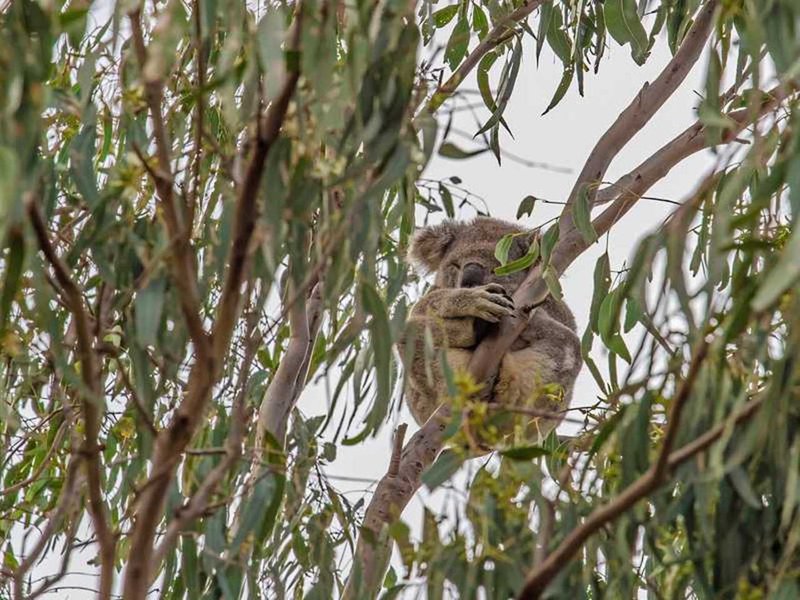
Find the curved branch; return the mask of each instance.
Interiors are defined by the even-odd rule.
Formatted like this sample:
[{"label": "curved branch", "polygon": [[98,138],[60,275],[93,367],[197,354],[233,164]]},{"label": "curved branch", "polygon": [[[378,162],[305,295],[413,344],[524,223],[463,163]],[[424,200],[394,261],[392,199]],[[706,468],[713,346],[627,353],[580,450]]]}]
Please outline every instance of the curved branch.
[{"label": "curved branch", "polygon": [[[149,586],[152,549],[157,526],[163,517],[166,494],[183,453],[202,419],[214,385],[217,379],[241,310],[241,287],[249,272],[255,226],[258,215],[256,207],[264,165],[273,143],[278,135],[299,78],[299,61],[290,61],[281,91],[278,96],[269,106],[263,118],[259,116],[255,144],[235,208],[233,239],[226,277],[211,336],[201,335],[195,349],[196,357],[190,372],[186,392],[168,427],[162,430],[157,437],[153,454],[151,476],[141,489],[136,505],[130,552],[124,580],[123,597],[130,600],[144,600]],[[287,50],[296,50],[299,42],[302,2],[295,4],[295,14]],[[137,45],[141,45],[141,29],[133,34]],[[131,18],[135,29],[137,21],[138,12],[133,12]],[[184,246],[180,244],[175,248],[178,253]]]},{"label": "curved branch", "polygon": [[[636,96],[598,141],[586,161],[573,187],[567,202],[567,208],[575,203],[584,186],[588,186],[590,205],[595,193],[597,185],[602,182],[609,166],[613,160],[628,143],[652,118],[685,79],[699,58],[711,31],[717,0],[710,0],[701,10],[678,50],[651,85],[646,82]],[[571,208],[561,213],[560,226],[563,232],[572,225]]]}]

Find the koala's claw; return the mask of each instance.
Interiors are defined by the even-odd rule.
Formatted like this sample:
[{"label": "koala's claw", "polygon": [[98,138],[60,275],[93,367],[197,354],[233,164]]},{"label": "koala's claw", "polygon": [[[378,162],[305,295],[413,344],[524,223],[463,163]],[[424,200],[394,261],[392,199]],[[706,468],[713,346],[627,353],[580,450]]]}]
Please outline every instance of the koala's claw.
[{"label": "koala's claw", "polygon": [[503,287],[497,284],[488,284],[474,289],[477,296],[474,307],[474,316],[486,321],[494,323],[499,322],[502,317],[514,313],[514,304],[512,300],[508,295]]}]

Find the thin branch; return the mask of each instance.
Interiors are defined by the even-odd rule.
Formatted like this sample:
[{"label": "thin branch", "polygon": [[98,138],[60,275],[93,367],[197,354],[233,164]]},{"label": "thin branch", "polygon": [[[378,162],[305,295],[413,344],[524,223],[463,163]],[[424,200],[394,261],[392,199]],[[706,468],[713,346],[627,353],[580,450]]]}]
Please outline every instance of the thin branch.
[{"label": "thin branch", "polygon": [[155,577],[162,562],[167,553],[173,548],[178,537],[184,529],[208,510],[211,498],[215,492],[219,484],[242,455],[242,444],[247,429],[248,413],[246,402],[247,394],[245,385],[239,393],[233,407],[231,417],[231,428],[226,442],[224,456],[219,462],[206,476],[188,502],[176,510],[173,518],[170,522],[160,543],[153,553],[150,570],[151,577]]},{"label": "thin branch", "polygon": [[35,545],[26,555],[12,574],[14,582],[14,600],[22,600],[24,593],[23,589],[25,576],[48,545],[68,513],[79,505],[80,493],[79,486],[81,482],[80,471],[81,462],[86,458],[80,454],[80,440],[76,432],[76,423],[68,399],[63,400],[66,428],[71,434],[71,454],[66,469],[59,498],[54,509],[50,513],[46,523],[42,529]]},{"label": "thin branch", "polygon": [[758,397],[752,399],[745,403],[739,411],[692,441],[684,445],[670,454],[667,463],[667,469],[672,470],[709,447],[722,436],[724,432],[733,426],[738,424],[750,418],[760,407],[763,403],[764,397]]},{"label": "thin branch", "polygon": [[[226,354],[234,326],[241,310],[241,288],[249,270],[253,237],[258,214],[256,203],[261,189],[261,179],[268,154],[282,127],[290,101],[294,94],[300,74],[298,66],[289,64],[282,90],[269,106],[263,120],[259,119],[253,152],[242,184],[234,215],[233,236],[228,267],[212,334],[214,355],[219,362]],[[303,8],[302,1],[295,6],[295,16],[286,49],[295,51],[299,48]]]},{"label": "thin branch", "polygon": [[261,448],[267,431],[282,447],[284,440],[289,416],[302,390],[308,365],[307,357],[310,355],[321,319],[322,305],[320,284],[316,284],[307,302],[296,302],[289,310],[290,338],[286,350],[266,391],[260,407],[255,444],[256,448]]},{"label": "thin branch", "polygon": [[0,497],[8,495],[26,487],[37,480],[41,474],[50,464],[50,460],[55,452],[60,448],[66,429],[65,425],[63,422],[59,427],[53,440],[44,457],[39,465],[30,476],[1,490],[0,491]]},{"label": "thin branch", "polygon": [[[698,121],[660,149],[633,171],[623,178],[631,182],[624,192],[619,194],[614,202],[593,220],[593,226],[599,237],[606,232],[627,213],[644,194],[658,181],[668,174],[672,168],[688,157],[709,146],[704,126]],[[755,111],[745,108],[730,113],[726,116],[732,125],[722,133],[722,143],[727,143],[734,139],[747,127],[778,108],[783,101],[792,96],[795,92],[780,86],[768,91],[765,99]],[[567,237],[572,237],[571,242],[580,244],[583,240],[574,227]],[[559,271],[566,267],[558,264]]]},{"label": "thin branch", "polygon": [[163,114],[163,81],[146,74],[148,51],[144,41],[141,20],[141,8],[138,7],[129,13],[134,50],[141,70],[145,91],[145,97],[153,125],[153,133],[156,149],[157,169],[149,168],[146,158],[140,157],[153,179],[159,201],[172,245],[171,262],[172,271],[178,292],[179,301],[189,334],[199,354],[208,351],[208,338],[203,325],[200,313],[200,301],[197,283],[195,257],[190,243],[191,223],[186,221],[186,213],[177,211],[173,176],[170,159],[171,147]]},{"label": "thin branch", "polygon": [[100,549],[100,598],[105,599],[110,598],[114,578],[115,536],[108,523],[102,480],[102,465],[98,438],[102,419],[103,393],[101,383],[101,375],[96,354],[92,346],[91,321],[87,313],[83,297],[70,272],[69,268],[58,255],[50,240],[49,235],[35,198],[31,196],[27,200],[27,211],[40,249],[53,269],[56,278],[64,294],[64,300],[73,316],[77,337],[77,354],[81,364],[81,377],[86,389],[80,392],[84,424],[84,439],[80,452],[87,463],[87,476],[89,503],[88,507]]},{"label": "thin branch", "polygon": [[[518,600],[533,600],[538,599],[552,579],[568,564],[590,536],[633,506],[636,502],[650,494],[663,484],[670,468],[679,463],[671,460],[671,447],[680,424],[680,414],[691,393],[693,387],[709,348],[709,340],[703,339],[696,350],[688,372],[674,400],[662,447],[657,460],[645,473],[627,487],[611,502],[594,510],[581,525],[572,530],[532,573],[518,596]],[[696,453],[702,450],[704,446],[694,443],[693,448]]]},{"label": "thin branch", "polygon": [[508,35],[519,22],[527,18],[535,9],[548,0],[528,0],[519,7],[510,13],[492,28],[478,45],[468,55],[448,79],[437,88],[427,105],[426,110],[431,113],[435,112],[442,104],[448,98],[453,94],[466,77],[475,67],[483,56],[507,39]]}]

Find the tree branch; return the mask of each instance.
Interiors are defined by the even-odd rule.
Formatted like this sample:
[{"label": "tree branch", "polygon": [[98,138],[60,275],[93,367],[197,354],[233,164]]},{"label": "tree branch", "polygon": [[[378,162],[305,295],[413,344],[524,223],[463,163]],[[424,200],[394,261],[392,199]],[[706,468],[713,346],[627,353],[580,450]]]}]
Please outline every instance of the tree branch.
[{"label": "tree branch", "polygon": [[[233,230],[233,240],[230,252],[229,263],[212,334],[214,355],[220,361],[226,354],[233,330],[241,309],[241,288],[249,270],[252,249],[251,244],[258,214],[256,203],[261,189],[261,178],[268,153],[279,134],[291,99],[294,94],[300,74],[298,62],[290,61],[281,91],[269,106],[263,119],[259,118],[253,152],[241,187],[235,210]],[[296,2],[292,28],[286,50],[297,52],[299,48],[303,7],[303,2]]]},{"label": "tree branch", "polygon": [[187,212],[177,211],[174,189],[174,178],[170,162],[171,146],[162,112],[163,100],[163,82],[145,74],[148,55],[141,24],[141,8],[138,7],[129,13],[134,50],[138,60],[145,91],[145,98],[151,117],[156,151],[157,169],[148,169],[153,178],[159,202],[172,245],[171,262],[172,272],[177,289],[182,312],[191,339],[199,353],[208,351],[208,337],[202,322],[200,312],[200,301],[197,283],[195,258],[190,239],[191,235],[191,223],[186,221]]},{"label": "tree branch", "polygon": [[110,598],[114,578],[115,536],[108,523],[102,483],[102,465],[98,440],[104,404],[101,376],[96,354],[92,345],[91,326],[82,295],[67,266],[58,255],[49,238],[49,234],[35,199],[32,195],[27,200],[27,210],[40,249],[51,266],[64,296],[64,300],[73,316],[77,335],[77,354],[81,365],[80,374],[86,389],[79,391],[84,422],[84,438],[80,453],[86,461],[89,504],[88,508],[98,541],[101,567],[99,597],[103,599]]},{"label": "tree branch", "polygon": [[567,208],[560,217],[560,227],[563,232],[572,226],[571,207],[586,186],[591,206],[598,183],[602,182],[610,163],[635,135],[643,128],[681,84],[699,58],[710,33],[718,0],[709,0],[701,10],[678,50],[652,84],[646,82],[636,96],[598,141],[586,161],[573,187],[567,202]]},{"label": "tree branch", "polygon": [[537,8],[542,4],[551,0],[528,0],[509,14],[492,28],[483,39],[468,55],[448,79],[437,88],[427,105],[426,110],[431,113],[435,112],[456,90],[466,77],[475,67],[484,55],[504,41],[507,35],[517,23],[524,20]]},{"label": "tree branch", "polygon": [[[162,430],[156,440],[150,477],[143,487],[137,500],[136,517],[131,535],[130,559],[126,568],[123,597],[129,600],[144,600],[149,586],[152,548],[156,528],[163,515],[165,497],[182,454],[202,419],[214,385],[219,375],[241,308],[241,288],[249,272],[252,239],[258,214],[256,206],[264,164],[272,144],[278,135],[299,77],[297,61],[291,61],[280,93],[268,108],[263,120],[259,115],[255,144],[235,208],[233,239],[226,277],[209,344],[206,336],[196,349],[196,359],[190,371],[186,393],[166,429]],[[288,50],[296,51],[299,40],[302,3],[297,3]],[[143,45],[139,20],[134,18],[134,41],[138,47]],[[172,184],[165,186],[165,193],[172,194]],[[177,252],[190,248],[188,244],[177,248]]]},{"label": "tree branch", "polygon": [[266,391],[260,407],[255,443],[257,448],[262,448],[265,434],[269,432],[279,445],[283,445],[289,416],[303,388],[311,354],[318,330],[322,320],[322,307],[321,286],[318,282],[313,288],[306,302],[295,301],[293,305],[288,307],[290,330],[290,337],[286,350]]},{"label": "tree branch", "polygon": [[[709,347],[709,340],[703,339],[696,350],[687,375],[673,401],[661,451],[655,463],[642,475],[621,492],[613,501],[594,510],[581,525],[575,528],[542,563],[531,573],[518,597],[519,600],[534,600],[540,597],[549,583],[566,565],[580,549],[588,538],[607,523],[613,520],[633,506],[637,502],[654,491],[663,484],[670,469],[692,456],[682,448],[674,455],[670,453],[680,422],[680,416],[708,351]],[[696,453],[708,446],[716,438],[706,434],[704,444],[691,442],[691,452]],[[736,418],[743,419],[745,414],[752,414],[756,407],[750,407],[748,411],[741,412]]]},{"label": "tree branch", "polygon": [[207,475],[187,503],[177,509],[173,518],[168,525],[165,533],[160,543],[153,553],[150,570],[151,579],[155,577],[162,562],[167,553],[172,550],[181,532],[196,519],[203,515],[209,507],[209,502],[221,482],[242,454],[242,445],[247,428],[248,412],[246,405],[246,384],[240,390],[231,412],[231,427],[225,445],[224,456],[220,461]]}]

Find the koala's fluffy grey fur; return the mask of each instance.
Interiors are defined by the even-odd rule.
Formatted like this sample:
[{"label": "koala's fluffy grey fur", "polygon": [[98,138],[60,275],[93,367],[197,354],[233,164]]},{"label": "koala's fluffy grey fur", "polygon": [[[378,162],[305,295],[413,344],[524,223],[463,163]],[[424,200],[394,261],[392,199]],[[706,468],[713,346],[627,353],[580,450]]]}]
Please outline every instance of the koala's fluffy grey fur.
[{"label": "koala's fluffy grey fur", "polygon": [[[410,260],[424,272],[436,272],[434,286],[415,305],[410,314],[405,335],[399,348],[406,364],[407,378],[406,398],[411,412],[419,424],[424,423],[441,402],[447,402],[447,389],[437,356],[442,348],[451,370],[466,369],[474,349],[495,323],[513,310],[511,296],[527,275],[527,270],[499,277],[493,271],[499,264],[495,256],[496,243],[506,234],[516,234],[509,255],[509,261],[526,254],[535,234],[514,224],[495,219],[480,217],[468,222],[450,220],[418,230],[413,237],[409,253]],[[503,359],[489,401],[511,406],[556,411],[568,407],[576,377],[582,365],[580,346],[573,314],[563,302],[550,297],[534,312],[527,327]],[[527,431],[539,437],[545,435],[558,423],[558,419],[533,419],[526,417]],[[436,351],[433,357],[425,349],[425,329],[430,332]],[[562,394],[553,394],[550,383],[561,386]]]}]

